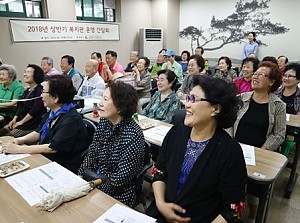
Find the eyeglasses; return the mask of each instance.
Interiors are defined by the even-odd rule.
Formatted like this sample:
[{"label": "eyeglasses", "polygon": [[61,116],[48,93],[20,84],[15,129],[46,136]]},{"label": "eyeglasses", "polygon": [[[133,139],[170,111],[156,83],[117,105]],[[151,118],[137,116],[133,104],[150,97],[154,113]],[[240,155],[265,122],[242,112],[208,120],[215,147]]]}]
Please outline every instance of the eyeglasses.
[{"label": "eyeglasses", "polygon": [[269,75],[268,75],[264,73],[258,73],[256,72],[252,75],[255,76],[256,76],[261,79],[261,78],[265,77],[269,78]]},{"label": "eyeglasses", "polygon": [[204,101],[211,102],[209,100],[204,98],[196,99],[196,96],[192,94],[193,95],[187,95],[186,98],[186,102],[189,102],[194,103],[200,101]]},{"label": "eyeglasses", "polygon": [[288,78],[288,79],[291,78],[296,78],[296,75],[286,74],[285,73],[283,77]]}]

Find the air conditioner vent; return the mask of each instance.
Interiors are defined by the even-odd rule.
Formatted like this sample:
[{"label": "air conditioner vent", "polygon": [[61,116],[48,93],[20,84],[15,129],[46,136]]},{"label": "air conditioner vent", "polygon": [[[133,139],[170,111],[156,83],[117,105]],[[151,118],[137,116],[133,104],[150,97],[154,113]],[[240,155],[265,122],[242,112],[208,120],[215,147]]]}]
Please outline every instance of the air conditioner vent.
[{"label": "air conditioner vent", "polygon": [[159,29],[146,29],[145,32],[145,38],[148,39],[154,39],[152,40],[156,39],[160,40],[162,37],[162,33],[161,31],[163,30]]}]

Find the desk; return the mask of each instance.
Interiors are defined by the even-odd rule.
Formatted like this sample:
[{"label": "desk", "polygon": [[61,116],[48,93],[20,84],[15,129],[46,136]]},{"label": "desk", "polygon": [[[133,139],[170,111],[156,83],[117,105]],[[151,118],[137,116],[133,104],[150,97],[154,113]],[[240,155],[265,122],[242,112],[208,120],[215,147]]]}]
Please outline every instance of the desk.
[{"label": "desk", "polygon": [[[121,203],[97,189],[95,189],[86,196],[76,200],[69,202],[63,204],[52,213],[43,211],[35,207],[31,207],[2,177],[0,180],[0,187],[2,192],[0,198],[0,210],[1,208],[0,222],[11,222],[38,223],[42,222],[46,223],[51,222],[55,223],[62,222],[92,222],[96,219],[116,203]],[[34,168],[50,162],[47,158],[39,154],[34,154],[31,156],[23,159],[21,159],[30,164],[30,168]]]},{"label": "desk", "polygon": [[287,133],[288,133],[294,136],[294,140],[296,143],[296,148],[294,157],[292,163],[287,166],[291,168],[291,173],[289,179],[289,180],[285,189],[285,195],[283,195],[287,198],[290,198],[292,192],[297,181],[298,175],[298,173],[296,173],[297,165],[299,157],[300,143],[300,116],[298,115],[290,115],[286,117],[289,117],[287,121]]},{"label": "desk", "polygon": [[[257,212],[256,223],[266,222],[268,210],[268,206],[273,188],[274,183],[278,176],[282,172],[288,161],[286,157],[276,152],[255,148],[255,152],[256,166],[247,165],[248,183],[248,187],[247,192],[259,198],[259,204]],[[249,187],[250,184],[254,187]]]},{"label": "desk", "polygon": [[[154,126],[164,125],[162,126],[172,127],[172,124],[167,123],[153,119],[148,118],[142,115],[138,115],[139,119],[139,123],[142,124],[150,123],[156,125]],[[149,141],[152,144],[160,147],[161,146],[163,141],[159,140],[158,140],[154,138],[147,137],[147,135],[145,135],[145,140]],[[86,113],[88,114],[84,114],[83,117],[92,121],[95,123],[99,123],[100,117],[95,118],[94,116],[93,118],[93,113]]]}]

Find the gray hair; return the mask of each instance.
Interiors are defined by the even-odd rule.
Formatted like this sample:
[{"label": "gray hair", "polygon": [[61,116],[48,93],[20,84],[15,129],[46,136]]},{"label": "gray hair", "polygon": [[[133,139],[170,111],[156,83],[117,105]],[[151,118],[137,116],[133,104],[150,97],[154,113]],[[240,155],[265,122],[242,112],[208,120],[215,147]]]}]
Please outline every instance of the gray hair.
[{"label": "gray hair", "polygon": [[8,72],[8,74],[11,79],[14,80],[17,78],[17,71],[14,65],[4,64],[3,63],[0,67],[0,71],[3,70],[9,71]]},{"label": "gray hair", "polygon": [[48,57],[43,57],[42,60],[47,60],[47,64],[50,65],[52,65],[52,67],[54,63],[52,58]]}]

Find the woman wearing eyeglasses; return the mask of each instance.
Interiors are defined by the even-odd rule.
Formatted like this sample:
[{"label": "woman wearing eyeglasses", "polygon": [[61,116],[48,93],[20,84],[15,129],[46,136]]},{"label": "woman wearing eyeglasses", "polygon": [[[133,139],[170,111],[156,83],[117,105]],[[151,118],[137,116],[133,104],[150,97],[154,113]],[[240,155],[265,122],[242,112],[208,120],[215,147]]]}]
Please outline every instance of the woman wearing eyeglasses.
[{"label": "woman wearing eyeglasses", "polygon": [[295,63],[291,63],[286,66],[283,78],[282,79],[282,86],[278,89],[277,94],[281,99],[282,101],[286,103],[286,113],[291,114],[296,114],[296,115],[300,113],[300,90],[298,86],[298,85],[300,81],[300,64]]},{"label": "woman wearing eyeglasses", "polygon": [[233,125],[240,105],[240,100],[235,95],[236,88],[234,84],[218,78],[213,78],[206,76],[196,75],[193,80],[194,86],[187,98],[187,103],[185,104],[186,114],[184,121],[180,124],[174,125],[165,138],[157,161],[155,165],[154,172],[153,188],[155,200],[147,210],[147,214],[157,219],[159,223],[163,222],[190,222],[194,223],[219,222],[233,222],[238,220],[244,210],[245,188],[247,180],[247,173],[243,155],[240,145],[226,133],[223,129]]},{"label": "woman wearing eyeglasses", "polygon": [[15,138],[14,142],[9,144],[4,144],[0,153],[32,153],[30,154],[40,153],[49,159],[58,163],[76,174],[82,161],[82,154],[88,148],[87,135],[87,130],[80,115],[75,108],[75,105],[72,103],[76,90],[73,86],[72,80],[68,76],[60,75],[47,76],[47,78],[43,85],[43,90],[41,95],[44,106],[49,108],[49,112],[44,115],[41,122],[36,130],[22,137]]},{"label": "woman wearing eyeglasses", "polygon": [[[252,86],[253,92],[249,92],[241,94],[241,98],[243,102],[243,106],[238,112],[238,117],[231,131],[231,133],[238,142],[264,149],[275,151],[281,144],[284,141],[286,128],[286,112],[285,103],[277,97],[274,93],[277,90],[281,83],[278,65],[271,62],[261,62],[258,69],[252,76]],[[249,218],[249,222],[254,222],[256,217],[256,212],[259,199],[252,196],[248,201],[250,209]],[[250,188],[249,184],[247,188]]]}]

